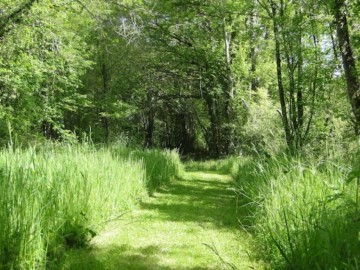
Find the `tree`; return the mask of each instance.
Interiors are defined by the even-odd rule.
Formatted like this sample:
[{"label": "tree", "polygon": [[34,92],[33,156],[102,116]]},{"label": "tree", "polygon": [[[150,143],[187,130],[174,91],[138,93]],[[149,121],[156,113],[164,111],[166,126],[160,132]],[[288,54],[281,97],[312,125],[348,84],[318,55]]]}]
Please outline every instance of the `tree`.
[{"label": "tree", "polygon": [[[87,14],[83,17],[73,17],[74,12],[82,13],[78,4],[64,5],[59,1],[42,1],[35,5],[35,1],[29,1],[7,16],[9,24],[2,24],[7,36],[1,41],[0,56],[0,74],[1,94],[0,105],[4,113],[1,117],[0,122],[1,127],[6,127],[6,122],[10,122],[16,134],[32,134],[36,136],[42,133],[45,137],[52,138],[68,137],[69,133],[65,127],[65,115],[76,110],[86,103],[86,97],[77,91],[81,83],[81,78],[85,70],[90,67],[91,63],[88,59],[87,49],[84,45],[84,40],[81,34],[90,26]],[[17,27],[13,27],[15,23]]]},{"label": "tree", "polygon": [[353,50],[351,45],[346,12],[346,0],[332,0],[332,5],[331,9],[334,15],[338,41],[339,43],[339,47],[346,79],[347,87],[347,92],[348,96],[352,109],[354,117],[356,134],[360,135],[360,86],[359,79],[356,66],[356,62],[353,54]]},{"label": "tree", "polygon": [[[301,149],[308,136],[315,111],[315,103],[316,91],[318,90],[319,72],[322,62],[325,58],[320,58],[319,38],[317,31],[319,22],[316,19],[312,11],[314,3],[308,2],[303,2],[295,3],[291,1],[280,0],[280,1],[271,0],[266,3],[259,1],[260,5],[264,8],[271,19],[273,23],[273,29],[275,48],[275,55],[277,74],[278,94],[281,107],[280,115],[282,119],[287,145],[291,152]],[[305,40],[305,36],[310,36],[310,39]],[[311,77],[306,74],[313,74]]]}]

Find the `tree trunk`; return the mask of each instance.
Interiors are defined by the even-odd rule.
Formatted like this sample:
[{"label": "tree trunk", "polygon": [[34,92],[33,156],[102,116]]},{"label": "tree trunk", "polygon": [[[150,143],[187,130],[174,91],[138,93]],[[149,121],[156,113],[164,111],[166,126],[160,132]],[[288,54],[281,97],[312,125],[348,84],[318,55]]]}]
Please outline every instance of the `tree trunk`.
[{"label": "tree trunk", "polygon": [[258,39],[257,29],[259,26],[258,20],[256,16],[255,6],[251,13],[251,15],[249,19],[249,24],[248,29],[249,27],[250,49],[250,59],[251,63],[250,72],[250,87],[251,91],[257,91],[257,90],[259,86],[259,80],[255,75],[257,67],[257,63],[258,53],[259,47],[257,39]]},{"label": "tree trunk", "polygon": [[147,117],[146,126],[145,143],[145,147],[148,148],[152,148],[153,146],[153,142],[154,124],[154,118],[150,113]]},{"label": "tree trunk", "polygon": [[298,61],[297,65],[298,69],[297,92],[297,120],[298,126],[296,142],[297,147],[301,148],[303,143],[303,137],[304,115],[304,110],[303,89],[303,63],[302,42],[302,32],[300,28],[298,35],[298,42],[299,42],[297,51],[298,57]]},{"label": "tree trunk", "polygon": [[359,135],[360,121],[360,93],[358,76],[356,68],[356,65],[350,41],[349,31],[348,27],[347,18],[345,10],[345,0],[334,0],[335,5],[333,10],[334,14],[337,31],[337,35],[345,74],[347,85],[347,92],[351,105],[355,120],[355,126],[356,134]]},{"label": "tree trunk", "polygon": [[[106,110],[108,90],[108,73],[107,68],[105,63],[103,63],[101,67],[101,70],[103,82],[103,113],[107,113]],[[105,115],[102,116],[102,120],[105,136],[105,142],[108,143],[109,141],[110,130],[109,129],[109,120],[107,116]]]},{"label": "tree trunk", "polygon": [[209,142],[208,146],[210,154],[214,157],[219,157],[220,155],[220,150],[219,143],[220,145],[219,138],[219,129],[218,116],[217,116],[215,100],[212,96],[208,95],[206,95],[205,99],[207,105],[210,123],[210,134],[208,133],[209,138]]},{"label": "tree trunk", "polygon": [[148,148],[152,148],[153,146],[153,137],[155,126],[155,114],[153,104],[153,93],[151,89],[150,88],[147,92],[147,110],[145,124],[145,147]]},{"label": "tree trunk", "polygon": [[282,78],[282,66],[280,46],[279,26],[278,24],[277,17],[276,19],[277,9],[276,5],[272,0],[271,4],[273,24],[273,28],[275,40],[275,52],[277,72],[278,89],[280,102],[281,106],[281,115],[284,129],[286,138],[287,144],[291,151],[293,148],[293,143],[291,134],[290,129],[286,106],[285,93]]},{"label": "tree trunk", "polygon": [[224,16],[223,20],[224,34],[225,60],[226,68],[226,79],[223,84],[224,98],[225,98],[224,107],[224,114],[225,126],[222,131],[224,140],[222,150],[227,156],[231,151],[231,147],[233,144],[234,130],[233,126],[234,114],[233,110],[234,88],[234,80],[231,67],[232,63],[232,55],[231,51],[232,33],[228,33],[226,19]]}]

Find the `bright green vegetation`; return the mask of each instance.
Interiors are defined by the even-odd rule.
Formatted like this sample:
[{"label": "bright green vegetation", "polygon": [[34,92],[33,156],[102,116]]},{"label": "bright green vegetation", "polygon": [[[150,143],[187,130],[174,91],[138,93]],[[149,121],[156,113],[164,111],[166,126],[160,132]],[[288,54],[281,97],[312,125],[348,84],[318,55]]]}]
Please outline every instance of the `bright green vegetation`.
[{"label": "bright green vegetation", "polygon": [[0,190],[2,195],[0,199],[0,269],[43,269],[57,264],[57,260],[62,256],[66,248],[83,247],[110,220],[116,218],[134,207],[143,198],[147,197],[147,187],[159,186],[158,181],[153,185],[154,173],[159,173],[160,169],[155,166],[149,169],[147,164],[161,164],[163,177],[169,180],[177,176],[181,169],[180,165],[175,164],[179,159],[174,152],[147,151],[141,156],[141,151],[136,151],[133,158],[130,151],[130,157],[122,156],[116,153],[115,149],[97,149],[92,146],[71,146],[55,147],[51,145],[38,148],[30,148],[26,150],[10,149],[0,151]]},{"label": "bright green vegetation", "polygon": [[[84,267],[111,268],[123,264],[125,268],[204,269],[221,267],[222,258],[242,269],[257,258],[271,269],[360,269],[360,221],[359,191],[360,166],[360,15],[359,0],[62,0],[0,0],[0,267],[6,270],[54,268],[64,262],[64,267],[80,267],[76,260],[79,255]],[[196,235],[206,240],[205,229],[216,238],[219,254],[213,257],[207,251],[217,252],[213,245],[198,245]],[[235,205],[229,188],[237,195]],[[246,248],[254,243],[256,251]],[[73,249],[74,257],[69,255],[69,249]],[[243,250],[250,252],[247,260]],[[235,180],[235,187],[228,176]]]},{"label": "bright green vegetation", "polygon": [[[0,152],[1,173],[0,178],[2,196],[0,202],[1,230],[1,269],[207,269],[260,269],[267,265],[269,269],[358,269],[360,244],[359,233],[359,206],[357,202],[357,188],[355,179],[359,176],[357,158],[352,166],[346,165],[346,157],[313,158],[308,162],[302,157],[291,157],[284,155],[276,157],[244,157],[185,163],[191,171],[185,173],[177,153],[173,151],[147,150],[143,151],[117,146],[97,149],[88,145],[70,145],[59,146],[49,145],[25,150],[9,148]],[[235,183],[230,175],[235,175]]]},{"label": "bright green vegetation", "polygon": [[68,253],[65,260],[59,268],[79,270],[84,269],[115,269],[154,270],[169,269],[179,270],[202,269],[248,269],[252,267],[256,269],[261,269],[261,264],[257,263],[251,255],[251,236],[239,228],[238,219],[241,209],[236,207],[237,201],[237,197],[231,177],[212,173],[191,172],[185,174],[184,179],[173,181],[167,186],[155,192],[153,196],[143,200],[139,209],[127,213],[118,220],[109,223],[103,231],[91,241],[90,250],[74,250]]},{"label": "bright green vegetation", "polygon": [[320,151],[329,143],[349,145],[360,130],[359,60],[360,48],[360,15],[356,0],[306,0],[302,1],[284,0],[171,0],[167,1],[149,0],[1,0],[0,7],[0,146],[6,145],[11,137],[7,127],[11,127],[15,140],[25,145],[50,140],[73,142],[80,141],[85,136],[91,137],[94,143],[111,144],[124,137],[135,147],[177,149],[184,155],[204,159],[215,159],[242,154],[270,154],[287,151],[293,154],[306,150]]},{"label": "bright green vegetation", "polygon": [[229,158],[218,160],[207,160],[202,162],[196,161],[188,161],[185,165],[187,170],[192,171],[203,171],[216,172],[224,174],[232,175],[236,175],[239,167],[238,165],[240,159],[236,157],[229,157]]},{"label": "bright green vegetation", "polygon": [[137,150],[139,151],[132,151],[130,156],[133,158],[139,159],[143,161],[145,165],[146,173],[148,181],[147,182],[147,187],[150,193],[151,192],[163,185],[169,184],[171,180],[175,177],[182,177],[184,170],[178,154],[176,151],[147,150],[143,151]]},{"label": "bright green vegetation", "polygon": [[[348,183],[350,168],[340,162],[334,163],[331,159],[314,162],[307,162],[300,158],[283,157],[271,159],[248,159],[242,160],[236,180],[240,187],[240,191],[247,201],[244,207],[248,217],[247,225],[255,235],[256,241],[260,248],[260,255],[271,263],[271,269],[359,269],[360,231],[360,213],[356,204],[356,195],[358,191],[354,182]],[[360,176],[355,170],[355,175]]]}]

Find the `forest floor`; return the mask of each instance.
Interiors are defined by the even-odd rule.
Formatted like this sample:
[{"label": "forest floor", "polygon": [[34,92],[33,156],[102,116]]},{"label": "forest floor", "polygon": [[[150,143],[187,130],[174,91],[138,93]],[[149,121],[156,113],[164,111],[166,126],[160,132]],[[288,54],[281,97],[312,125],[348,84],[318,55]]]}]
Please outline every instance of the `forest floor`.
[{"label": "forest floor", "polygon": [[184,179],[173,181],[170,185],[159,190],[152,196],[142,202],[139,208],[124,215],[118,220],[109,223],[103,231],[91,241],[90,248],[82,250],[73,250],[66,255],[65,262],[58,266],[62,269],[91,270],[101,269],[118,270],[124,269],[149,270],[233,269],[262,269],[261,263],[259,263],[251,256],[252,242],[251,236],[240,228],[239,221],[241,208],[230,176],[204,172],[187,172]]}]

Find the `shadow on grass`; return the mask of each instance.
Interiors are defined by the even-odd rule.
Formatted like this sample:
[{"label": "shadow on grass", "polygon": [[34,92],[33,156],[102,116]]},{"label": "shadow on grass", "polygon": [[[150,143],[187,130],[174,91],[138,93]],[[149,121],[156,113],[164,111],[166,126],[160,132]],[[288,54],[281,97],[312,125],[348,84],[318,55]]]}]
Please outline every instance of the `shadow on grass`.
[{"label": "shadow on grass", "polygon": [[[158,270],[175,270],[175,269],[161,264],[161,250],[159,247],[151,245],[146,247],[136,248],[126,245],[119,246],[111,246],[105,249],[82,250],[80,254],[78,250],[68,254],[67,258],[60,268],[58,265],[56,269],[79,270]],[[193,268],[184,267],[176,267],[176,270],[204,270],[208,268],[195,267]]]},{"label": "shadow on grass", "polygon": [[206,173],[197,174],[191,173],[191,177],[187,180],[174,182],[170,184],[165,188],[159,190],[158,193],[167,199],[155,200],[141,204],[142,208],[148,210],[157,211],[162,219],[170,221],[179,222],[211,223],[220,227],[235,227],[239,228],[239,222],[238,218],[241,216],[240,209],[236,206],[242,204],[238,201],[238,197],[230,181],[230,179],[217,174],[204,174]]},{"label": "shadow on grass", "polygon": [[62,269],[86,270],[90,269],[95,270],[99,269],[100,270],[107,269],[111,270],[120,269],[138,270],[147,269],[162,269],[166,270],[171,268],[163,267],[164,268],[158,266],[159,260],[156,255],[160,253],[160,250],[155,246],[149,246],[136,249],[126,245],[120,246],[111,246],[101,250],[95,249],[90,251],[85,249],[80,255],[78,251],[74,251],[74,255],[70,253]]},{"label": "shadow on grass", "polygon": [[[152,198],[141,204],[141,207],[145,210],[156,213],[156,220],[169,221],[183,223],[190,222],[206,226],[214,226],[218,228],[231,230],[235,231],[239,230],[239,224],[238,217],[243,214],[236,212],[237,196],[231,183],[231,178],[224,176],[214,174],[196,173],[190,173],[186,175],[186,180],[178,180],[159,190]],[[91,250],[75,250],[69,253],[63,265],[55,269],[94,270],[122,270],[195,270],[216,269],[216,268],[196,266],[192,264],[189,266],[182,265],[183,256],[193,256],[185,252],[179,258],[177,247],[169,245],[175,249],[175,256],[168,256],[172,252],[162,250],[160,246],[155,245],[151,245],[139,247],[127,245],[110,245],[102,248],[97,247]],[[182,246],[178,249],[188,251],[191,246]],[[137,239],[133,239],[135,245]]]}]

